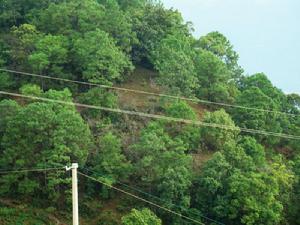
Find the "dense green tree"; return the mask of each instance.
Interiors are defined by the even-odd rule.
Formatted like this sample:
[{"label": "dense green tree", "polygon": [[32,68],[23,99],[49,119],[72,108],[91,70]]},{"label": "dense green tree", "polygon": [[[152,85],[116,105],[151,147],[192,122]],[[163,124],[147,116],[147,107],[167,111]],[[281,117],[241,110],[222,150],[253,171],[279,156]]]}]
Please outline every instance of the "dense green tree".
[{"label": "dense green tree", "polygon": [[111,35],[119,47],[123,50],[128,53],[131,51],[132,45],[137,43],[136,33],[133,30],[131,20],[129,16],[121,10],[117,2],[104,0],[100,1],[92,0],[73,0],[71,1],[62,2],[59,4],[51,4],[47,9],[40,12],[40,16],[32,21],[37,24],[40,29],[45,32],[49,32],[53,34],[61,34],[75,36],[97,29],[101,29]]},{"label": "dense green tree", "polygon": [[11,38],[9,42],[10,48],[10,57],[12,61],[12,66],[22,69],[25,69],[29,67],[28,58],[31,53],[35,50],[35,44],[39,39],[42,35],[41,33],[37,31],[36,27],[34,25],[26,24],[22,24],[21,26],[17,27],[13,27],[11,33]]},{"label": "dense green tree", "polygon": [[[0,89],[2,90],[6,90],[11,87],[12,87],[12,86],[14,83],[13,79],[11,77],[8,73],[4,72],[0,72],[0,78],[1,76],[0,83]],[[1,96],[0,98],[1,100]]]},{"label": "dense green tree", "polygon": [[128,214],[122,217],[122,225],[161,225],[162,223],[162,221],[150,210],[146,208],[145,208],[141,210],[132,209],[132,211]]},{"label": "dense green tree", "polygon": [[247,155],[251,156],[254,162],[257,166],[262,166],[266,163],[265,160],[265,151],[263,146],[257,143],[257,142],[254,138],[246,136],[245,136],[241,138],[238,143],[245,151]]},{"label": "dense green tree", "polygon": [[233,47],[229,40],[222,34],[216,31],[207,34],[207,35],[203,36],[196,42],[196,46],[213,53],[215,55],[225,63],[227,67],[230,72],[232,77],[236,78],[240,77],[243,71],[242,70],[238,65],[238,59],[239,57],[236,51],[234,51]]},{"label": "dense green tree", "polygon": [[207,162],[196,182],[196,187],[194,187],[195,199],[193,206],[203,211],[206,215],[229,224],[279,224],[283,216],[283,203],[280,201],[281,189],[285,187],[282,181],[283,176],[290,182],[290,176],[288,170],[283,170],[278,174],[274,174],[276,170],[271,166],[264,170],[257,170],[253,157],[247,155],[244,149],[232,142],[227,142],[224,146],[224,150],[215,154],[212,159]]},{"label": "dense green tree", "polygon": [[239,132],[239,129],[235,125],[229,114],[227,114],[222,108],[221,110],[213,112],[206,112],[203,118],[203,122],[207,123],[216,124],[222,126],[229,127],[226,129],[217,128],[211,127],[207,127],[205,126],[201,128],[201,134],[202,142],[205,148],[212,151],[221,150],[226,142],[230,141],[231,140],[235,140]]},{"label": "dense green tree", "polygon": [[41,88],[37,85],[33,84],[25,84],[27,85],[23,85],[20,89],[20,93],[25,95],[38,96],[36,97],[41,96],[42,96],[43,92]]},{"label": "dense green tree", "polygon": [[149,0],[117,0],[118,3],[122,10],[124,10],[126,12],[131,12],[131,10],[137,10],[141,8],[147,4],[145,3]]},{"label": "dense green tree", "polygon": [[158,44],[152,51],[152,56],[151,60],[153,64],[155,69],[159,71],[159,79],[160,83],[174,90],[179,89],[183,94],[188,95],[192,95],[193,91],[197,88],[197,82],[193,60],[194,56],[193,51],[190,44],[190,38],[185,36],[181,34],[177,34],[173,35],[169,35]]},{"label": "dense green tree", "polygon": [[[105,13],[101,21],[100,28],[110,34],[114,39],[119,47],[126,53],[130,53],[132,49],[132,46],[138,44],[138,40],[136,34],[133,30],[133,27],[130,15],[122,11],[117,1],[105,0],[101,0],[100,3],[104,4],[105,8]],[[122,5],[126,5],[126,2],[123,2]]]},{"label": "dense green tree", "polygon": [[299,114],[300,108],[300,95],[293,93],[288,95],[287,96],[288,101],[293,108],[290,112],[292,113]]},{"label": "dense green tree", "polygon": [[188,24],[185,24],[181,15],[179,12],[172,9],[165,9],[161,3],[148,2],[142,9],[132,13],[133,23],[133,29],[136,33],[140,44],[135,45],[133,51],[133,56],[134,60],[149,65],[150,60],[150,56],[154,49],[156,49],[160,42],[162,40],[171,34],[182,33],[188,36],[190,32],[190,28]]},{"label": "dense green tree", "polygon": [[285,112],[289,110],[287,96],[279,89],[273,86],[271,82],[264,73],[258,73],[253,75],[244,77],[241,80],[239,87],[242,92],[249,90],[253,88],[258,88],[263,94],[267,96],[273,100],[275,106],[270,109],[273,110],[281,111]]},{"label": "dense green tree", "polygon": [[[253,129],[269,131],[280,133],[282,130],[280,122],[280,115],[274,113],[270,113],[265,111],[249,110],[245,108],[237,108],[233,111],[232,116],[235,122],[238,126],[250,129]],[[278,110],[278,104],[270,97],[265,94],[257,87],[252,87],[242,92],[236,99],[236,104],[252,108],[258,108],[264,110]],[[274,137],[269,138],[265,136],[261,135],[257,135],[256,138],[260,141],[264,143],[270,144],[274,144],[278,143],[279,139]]]},{"label": "dense green tree", "polygon": [[[173,136],[181,140],[184,144],[189,152],[194,152],[198,150],[201,138],[200,137],[200,131],[201,133],[199,126],[195,125],[170,123],[167,123],[165,127],[168,132],[169,133]],[[177,100],[168,105],[164,106],[166,115],[172,117],[185,119],[190,120],[196,120],[197,116],[193,108],[190,106],[185,102],[180,100],[177,101]]]},{"label": "dense green tree", "polygon": [[122,80],[122,76],[127,72],[132,70],[133,66],[126,56],[120,49],[115,46],[114,40],[110,38],[108,34],[98,29],[97,30],[85,33],[84,37],[79,39],[75,40],[73,48],[74,56],[74,62],[77,66],[79,68],[78,72],[82,73],[82,78],[90,82],[104,84],[111,84],[115,81]]},{"label": "dense green tree", "polygon": [[26,17],[32,15],[36,9],[39,9],[47,7],[47,6],[51,0],[42,0],[37,1],[33,0],[3,0],[2,2],[1,0],[0,15],[0,27],[5,29],[9,29],[11,26],[15,25],[17,26],[25,22],[26,22]]},{"label": "dense green tree", "polygon": [[178,118],[190,120],[194,120],[198,117],[197,116],[195,112],[185,101],[177,100],[173,102],[165,107],[166,115],[169,115],[167,116]]},{"label": "dense green tree", "polygon": [[[6,124],[5,133],[0,144],[4,151],[1,158],[1,164],[4,168],[9,169],[29,168],[34,167],[40,168],[47,167],[62,167],[75,161],[82,165],[85,163],[91,144],[91,135],[88,127],[74,108],[61,107],[59,108],[50,103],[45,103],[35,102],[21,108],[14,116],[11,116]],[[65,190],[64,186],[69,180],[65,178],[63,170],[45,173],[37,174],[30,173],[20,174],[8,174],[1,177],[1,193],[11,196],[16,193],[20,193],[38,197],[47,197],[53,200],[57,200]]]},{"label": "dense green tree", "polygon": [[105,12],[105,8],[94,0],[73,0],[69,1],[62,1],[58,4],[52,2],[47,9],[43,10],[34,18],[32,22],[42,31],[46,33],[68,35],[75,35],[77,32],[82,34],[89,31],[93,31],[97,28],[99,28]]},{"label": "dense green tree", "polygon": [[[121,146],[121,140],[116,136],[111,133],[107,133],[97,141],[97,149],[95,153],[92,157],[90,161],[91,166],[93,171],[99,179],[103,181],[112,185],[127,178],[130,174],[132,170],[131,164],[127,161],[125,157],[122,153]],[[105,186],[103,191],[106,192]]]},{"label": "dense green tree", "polygon": [[226,66],[224,62],[211,52],[206,50],[198,50],[195,59],[195,63],[196,75],[199,82],[199,87],[196,91],[196,96],[207,100],[219,102],[233,102],[235,97],[237,93],[237,89],[235,88],[235,84],[230,80],[231,78],[230,72]]},{"label": "dense green tree", "polygon": [[291,196],[291,200],[288,207],[289,215],[288,219],[290,223],[290,224],[294,224],[299,225],[300,223],[300,208],[299,204],[300,200],[300,156],[298,156],[294,161],[293,169],[295,176],[295,181],[293,185],[293,190]]},{"label": "dense green tree", "polygon": [[28,60],[33,72],[37,73],[42,74],[52,75],[58,77],[66,77],[64,68],[67,67],[68,59],[68,39],[63,36],[54,36],[50,34],[40,38],[35,44],[35,49],[29,56]]},{"label": "dense green tree", "polygon": [[[15,101],[11,100],[4,100],[0,102],[0,143],[2,142],[2,138],[5,133],[7,127],[7,123],[11,120],[11,118],[19,112],[21,108]],[[0,150],[2,149],[2,146],[0,144]],[[1,162],[0,164],[0,168],[2,166]],[[2,156],[2,151],[1,151],[0,152]]]},{"label": "dense green tree", "polygon": [[[97,106],[99,106],[111,108],[116,108],[117,106],[117,96],[113,93],[106,90],[102,88],[96,87],[97,88],[92,88],[90,89],[79,97],[79,102],[83,104],[87,104]],[[113,114],[98,110],[94,109],[83,109],[82,114],[83,112],[83,115],[89,118],[100,118],[104,115],[105,116],[109,116],[113,118],[115,114]]]},{"label": "dense green tree", "polygon": [[162,124],[155,122],[148,125],[142,132],[138,142],[132,147],[133,152],[132,153],[136,169],[136,174],[145,188],[149,189],[163,200],[165,205],[171,208],[175,205],[184,208],[188,208],[189,206],[190,199],[188,191],[191,184],[191,157],[185,154],[185,148],[181,140],[171,138],[164,130]]}]

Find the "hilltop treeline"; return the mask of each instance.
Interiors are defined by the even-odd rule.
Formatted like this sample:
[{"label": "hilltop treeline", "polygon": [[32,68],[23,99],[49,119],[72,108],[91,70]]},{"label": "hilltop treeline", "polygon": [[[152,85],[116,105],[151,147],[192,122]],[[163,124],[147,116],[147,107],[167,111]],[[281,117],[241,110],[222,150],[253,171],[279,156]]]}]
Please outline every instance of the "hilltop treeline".
[{"label": "hilltop treeline", "polygon": [[[163,93],[243,106],[238,108],[199,103],[200,110],[188,102],[166,98],[150,99],[146,96],[144,111],[174,117],[224,125],[235,129],[222,129],[148,119],[48,102],[0,96],[0,171],[30,168],[62,168],[72,162],[79,162],[80,171],[101,181],[121,188],[192,219],[208,224],[298,224],[300,220],[300,141],[290,138],[241,132],[239,128],[244,128],[300,136],[300,96],[296,94],[286,94],[274,87],[265,74],[260,73],[249,76],[238,63],[238,54],[228,39],[217,30],[199,38],[192,36],[193,27],[191,23],[186,23],[179,12],[173,9],[166,9],[160,2],[141,0],[11,0],[2,2],[0,8],[0,67],[8,69],[109,86],[122,85],[129,81],[137,66],[156,72],[155,83]],[[0,224],[52,224],[51,220],[54,216],[66,223],[70,222],[70,176],[63,169],[48,172],[0,173]],[[184,219],[121,194],[91,180],[80,177],[80,211],[82,224],[125,224],[162,224],[179,225],[192,223]],[[69,102],[75,102],[111,108],[120,108],[120,94],[103,88],[21,75],[0,71],[0,90]],[[137,110],[126,101],[127,109]],[[29,207],[30,211],[23,210],[24,206]]]}]

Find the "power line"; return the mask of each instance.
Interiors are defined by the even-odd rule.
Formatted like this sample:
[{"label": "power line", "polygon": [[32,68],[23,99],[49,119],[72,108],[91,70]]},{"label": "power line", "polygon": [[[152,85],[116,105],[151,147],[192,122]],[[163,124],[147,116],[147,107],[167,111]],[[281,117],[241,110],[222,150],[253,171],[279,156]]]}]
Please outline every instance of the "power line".
[{"label": "power line", "polygon": [[[119,181],[117,181],[115,182],[126,187],[130,189],[146,195],[150,197],[154,198],[162,202],[172,205],[172,206],[177,208],[182,209],[182,208],[174,204],[170,203],[168,203],[160,198],[156,196],[141,190],[135,187],[131,186]],[[208,217],[194,213],[193,214],[195,215],[216,223],[220,225],[224,225],[224,223],[222,223]],[[100,175],[96,173],[95,172],[90,170],[86,168],[84,168],[82,169],[97,175],[98,176]]]},{"label": "power line", "polygon": [[290,116],[300,116],[299,114],[296,114],[279,111],[263,109],[259,108],[252,107],[248,107],[244,106],[231,104],[220,102],[215,102],[202,99],[194,98],[189,98],[178,96],[163,94],[144,91],[126,88],[117,87],[113,86],[103,85],[87,82],[68,79],[43,75],[36,74],[18,71],[0,68],[0,71],[3,71],[15,74],[41,78],[54,80],[73,83],[92,86],[121,91],[127,92],[131,92],[140,94],[149,95],[174,99],[187,101],[199,103],[215,105],[229,107],[242,109],[251,110],[270,113],[285,115]]},{"label": "power line", "polygon": [[300,140],[300,136],[292,135],[281,133],[269,132],[267,131],[251,129],[225,125],[212,123],[206,123],[206,122],[190,120],[179,118],[170,117],[161,115],[125,110],[121,109],[98,106],[84,104],[51,99],[47,98],[31,96],[24,95],[10,92],[0,91],[0,94],[17,97],[33,99],[34,100],[41,100],[47,102],[69,105],[74,106],[85,108],[96,109],[110,112],[121,113],[129,115],[133,115],[138,116],[155,119],[159,119],[168,121],[188,124],[200,126],[204,126],[214,128],[218,128],[226,130],[236,131],[240,131],[248,133],[257,134],[268,136],[272,136],[277,137],[289,139]]},{"label": "power line", "polygon": [[61,170],[66,168],[64,167],[58,167],[54,168],[36,168],[28,169],[12,170],[0,170],[0,174],[18,173],[34,172],[41,172],[46,171],[57,170]]},{"label": "power line", "polygon": [[120,188],[118,188],[107,183],[85,174],[78,171],[78,175],[79,174],[94,181],[102,184],[110,188],[118,191],[122,193],[130,196],[134,198],[139,200],[156,207],[170,213],[185,219],[193,222],[197,224],[205,225],[205,224],[199,221],[186,216],[169,209],[165,207],[152,202],[143,198],[126,191]]}]

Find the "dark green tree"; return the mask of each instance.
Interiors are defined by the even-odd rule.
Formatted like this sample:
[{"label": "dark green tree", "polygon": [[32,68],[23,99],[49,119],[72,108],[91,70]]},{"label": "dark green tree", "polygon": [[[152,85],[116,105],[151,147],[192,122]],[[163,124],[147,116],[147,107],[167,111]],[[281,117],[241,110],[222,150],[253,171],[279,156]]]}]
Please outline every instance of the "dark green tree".
[{"label": "dark green tree", "polygon": [[293,190],[291,194],[291,200],[288,206],[288,220],[290,224],[294,224],[299,225],[300,223],[300,207],[298,203],[299,203],[300,199],[300,156],[299,156],[295,158],[294,162],[293,169],[295,176],[295,182],[293,185]]},{"label": "dark green tree", "polygon": [[[112,185],[127,178],[131,174],[132,168],[131,164],[127,160],[125,156],[123,155],[121,147],[121,140],[116,136],[111,133],[107,133],[102,137],[98,139],[96,149],[97,147],[95,154],[92,155],[90,162],[93,171],[99,179],[111,185]],[[103,193],[101,194],[106,194],[107,190],[106,187],[103,187]]]},{"label": "dark green tree", "polygon": [[[189,152],[196,152],[199,148],[200,142],[201,140],[200,127],[196,125],[182,124],[171,123],[173,122],[169,123],[166,123],[165,128],[171,136],[175,137],[181,140],[184,144]],[[197,117],[196,113],[192,107],[185,102],[180,100],[177,101],[177,100],[168,105],[164,106],[166,115],[172,117],[196,121]]]},{"label": "dark green tree", "polygon": [[35,47],[34,51],[29,55],[28,60],[31,68],[34,73],[52,75],[58,77],[66,78],[66,72],[64,68],[67,67],[68,62],[68,39],[63,36],[54,36],[50,34],[40,38],[36,42],[34,47]]},{"label": "dark green tree", "polygon": [[179,33],[182,33],[188,36],[190,33],[190,28],[188,24],[185,24],[181,15],[179,12],[172,9],[165,9],[161,3],[147,2],[145,6],[140,10],[133,11],[131,15],[133,22],[133,29],[136,33],[140,44],[135,45],[133,49],[133,59],[138,62],[140,62],[145,65],[151,65],[150,55],[159,45],[160,41],[167,37],[167,35]]},{"label": "dark green tree", "polygon": [[128,59],[126,55],[116,46],[114,40],[106,33],[98,29],[97,30],[85,33],[83,38],[79,38],[74,41],[73,49],[74,55],[74,62],[72,63],[77,64],[78,72],[82,74],[82,78],[90,82],[110,85],[114,82],[118,80],[122,80],[125,73],[130,71],[134,68],[131,63]]},{"label": "dark green tree", "polygon": [[246,136],[245,136],[241,138],[238,143],[244,150],[247,155],[251,156],[256,166],[261,166],[265,165],[266,161],[265,160],[265,150],[263,146],[258,143],[257,142],[254,138]]},{"label": "dark green tree", "polygon": [[[282,132],[280,120],[280,115],[275,113],[263,111],[251,110],[244,108],[237,108],[233,111],[232,116],[235,122],[238,126],[250,129],[253,129],[269,131],[280,133]],[[273,110],[277,111],[279,108],[278,104],[274,100],[274,99],[270,97],[265,94],[257,87],[252,87],[242,92],[236,99],[236,104],[247,107],[254,108],[258,108],[264,110]],[[279,139],[274,137],[269,137],[261,135],[257,135],[256,138],[260,141],[266,144],[273,145],[279,142]]]},{"label": "dark green tree", "polygon": [[32,18],[32,23],[36,25],[41,31],[55,35],[59,34],[68,36],[73,35],[77,36],[76,33],[83,34],[89,31],[93,31],[97,28],[101,28],[101,22],[104,16],[105,12],[105,7],[94,0],[74,0],[70,1],[61,1],[59,4],[55,3],[51,3],[48,8],[39,12],[36,17]]},{"label": "dark green tree", "polygon": [[237,89],[234,83],[231,79],[230,71],[228,69],[225,63],[214,54],[212,52],[205,50],[198,50],[195,58],[195,62],[196,76],[199,83],[199,87],[196,91],[196,96],[200,98],[211,101],[232,103],[234,100],[237,93]]},{"label": "dark green tree", "polygon": [[[6,123],[5,132],[1,142],[1,147],[3,151],[0,164],[5,168],[14,170],[22,168],[29,168],[62,167],[76,161],[81,165],[85,164],[91,145],[91,134],[88,127],[74,108],[66,107],[56,107],[51,103],[46,103],[34,102],[23,107],[16,113],[12,116],[11,115]],[[31,173],[19,174],[9,174],[1,176],[1,193],[10,196],[17,194],[25,194],[25,196],[32,196],[44,198],[57,201],[59,198],[63,199],[63,193],[67,190],[65,185],[70,182],[65,176],[63,171],[50,171],[46,173],[35,174]]]},{"label": "dark green tree", "polygon": [[212,151],[222,150],[222,147],[223,149],[225,143],[232,140],[235,140],[237,136],[239,133],[239,129],[235,125],[229,114],[227,114],[222,108],[221,110],[213,112],[206,112],[203,118],[203,122],[216,125],[223,126],[228,129],[224,129],[216,127],[217,128],[207,126],[203,126],[201,129],[201,134],[202,142],[205,148]]},{"label": "dark green tree", "polygon": [[[117,108],[117,96],[113,93],[106,90],[105,89],[96,87],[97,88],[92,88],[90,89],[79,97],[79,102],[83,104],[106,107],[109,108]],[[115,114],[114,114],[94,109],[83,109],[82,112],[83,115],[88,118],[101,118],[104,116],[109,116],[113,119]]]},{"label": "dark green tree", "polygon": [[212,32],[211,32],[206,35],[202,37],[195,43],[196,47],[200,47],[200,48],[208,51],[213,53],[215,55],[226,64],[227,67],[230,72],[232,77],[237,78],[241,76],[243,72],[242,68],[238,65],[238,61],[239,57],[237,52],[235,51],[234,50],[232,45],[228,39],[222,34],[216,31]]},{"label": "dark green tree", "polygon": [[[142,132],[138,142],[132,147],[132,155],[136,170],[136,175],[144,187],[162,199],[164,205],[170,208],[174,208],[174,205],[187,209],[190,203],[189,188],[191,184],[192,175],[191,170],[191,157],[185,154],[186,150],[181,140],[175,139],[171,139],[169,135],[164,130],[162,124],[155,122],[148,125]],[[171,217],[167,217],[167,220],[172,221]]]},{"label": "dark green tree", "polygon": [[159,82],[164,85],[175,91],[177,88],[181,92],[186,95],[191,95],[197,86],[197,80],[195,75],[195,69],[193,65],[193,51],[190,44],[190,38],[180,34],[175,35],[169,35],[158,44],[156,48],[154,48],[151,54],[152,55],[151,60],[155,68],[159,73]]},{"label": "dark green tree", "polygon": [[292,183],[290,171],[286,170],[284,164],[278,164],[264,165],[264,170],[257,168],[252,156],[247,155],[244,149],[232,142],[227,142],[224,146],[224,150],[215,154],[212,159],[207,162],[203,168],[201,174],[196,180],[194,190],[195,196],[193,206],[205,213],[209,217],[214,218],[228,224],[279,224],[283,218],[283,207],[284,203],[281,198],[282,190],[288,188],[287,183]]}]

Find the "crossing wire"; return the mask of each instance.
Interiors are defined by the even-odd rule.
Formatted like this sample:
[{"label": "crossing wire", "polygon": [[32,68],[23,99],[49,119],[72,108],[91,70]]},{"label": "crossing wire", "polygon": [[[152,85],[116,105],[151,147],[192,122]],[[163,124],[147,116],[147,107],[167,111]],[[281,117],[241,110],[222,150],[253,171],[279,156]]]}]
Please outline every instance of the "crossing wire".
[{"label": "crossing wire", "polygon": [[156,114],[152,114],[140,112],[125,110],[121,109],[104,107],[100,106],[90,105],[72,102],[68,102],[60,100],[56,100],[47,98],[31,96],[3,91],[0,91],[0,94],[17,97],[33,99],[34,100],[38,100],[55,103],[74,106],[85,108],[101,110],[111,112],[126,114],[155,119],[159,119],[167,121],[182,123],[194,125],[214,128],[218,128],[226,130],[236,131],[240,131],[248,133],[257,134],[268,136],[272,136],[277,137],[289,139],[300,140],[300,136],[292,135],[288,134],[271,132],[262,130],[258,130],[226,125],[221,124],[209,123],[204,122],[196,120],[190,120],[179,118],[170,117]]},{"label": "crossing wire", "polygon": [[[165,203],[169,204],[171,203],[168,203],[160,198],[156,196],[141,190],[135,187],[131,186],[119,181],[117,181],[115,182],[130,189],[138,192],[153,198]],[[208,217],[194,213],[193,214],[197,216],[198,216],[215,223],[220,225],[224,225],[224,223],[222,223]],[[83,170],[85,170],[93,174],[97,174],[95,175],[100,176],[102,175],[96,173],[95,172],[90,170],[86,168],[83,168]],[[182,209],[182,208],[176,205],[172,204],[171,205],[174,207]]]},{"label": "crossing wire", "polygon": [[35,172],[51,171],[52,170],[61,170],[66,168],[64,167],[57,167],[53,168],[33,168],[27,169],[11,170],[0,170],[0,174],[4,174],[17,173]]},{"label": "crossing wire", "polygon": [[106,89],[118,90],[119,91],[130,92],[139,94],[150,95],[160,97],[165,97],[167,98],[188,101],[198,103],[208,104],[221,106],[225,107],[229,107],[241,109],[250,110],[269,113],[279,114],[289,116],[300,116],[300,114],[296,114],[279,111],[264,109],[252,107],[248,107],[244,106],[231,104],[220,102],[215,102],[202,99],[194,98],[189,98],[178,96],[163,94],[144,91],[140,90],[111,86],[98,84],[82,81],[73,80],[69,79],[49,76],[19,71],[0,68],[0,71],[7,72],[13,74],[17,74],[21,75],[41,78],[66,82],[74,83],[78,84],[98,87]]},{"label": "crossing wire", "polygon": [[186,216],[169,209],[165,207],[152,202],[143,198],[126,191],[122,189],[109,184],[103,181],[99,180],[95,178],[85,174],[78,171],[78,175],[79,174],[85,177],[108,187],[115,190],[127,195],[128,195],[136,199],[144,202],[148,204],[158,208],[167,212],[185,219],[193,222],[196,224],[198,224],[205,225],[205,224],[199,221]]}]

